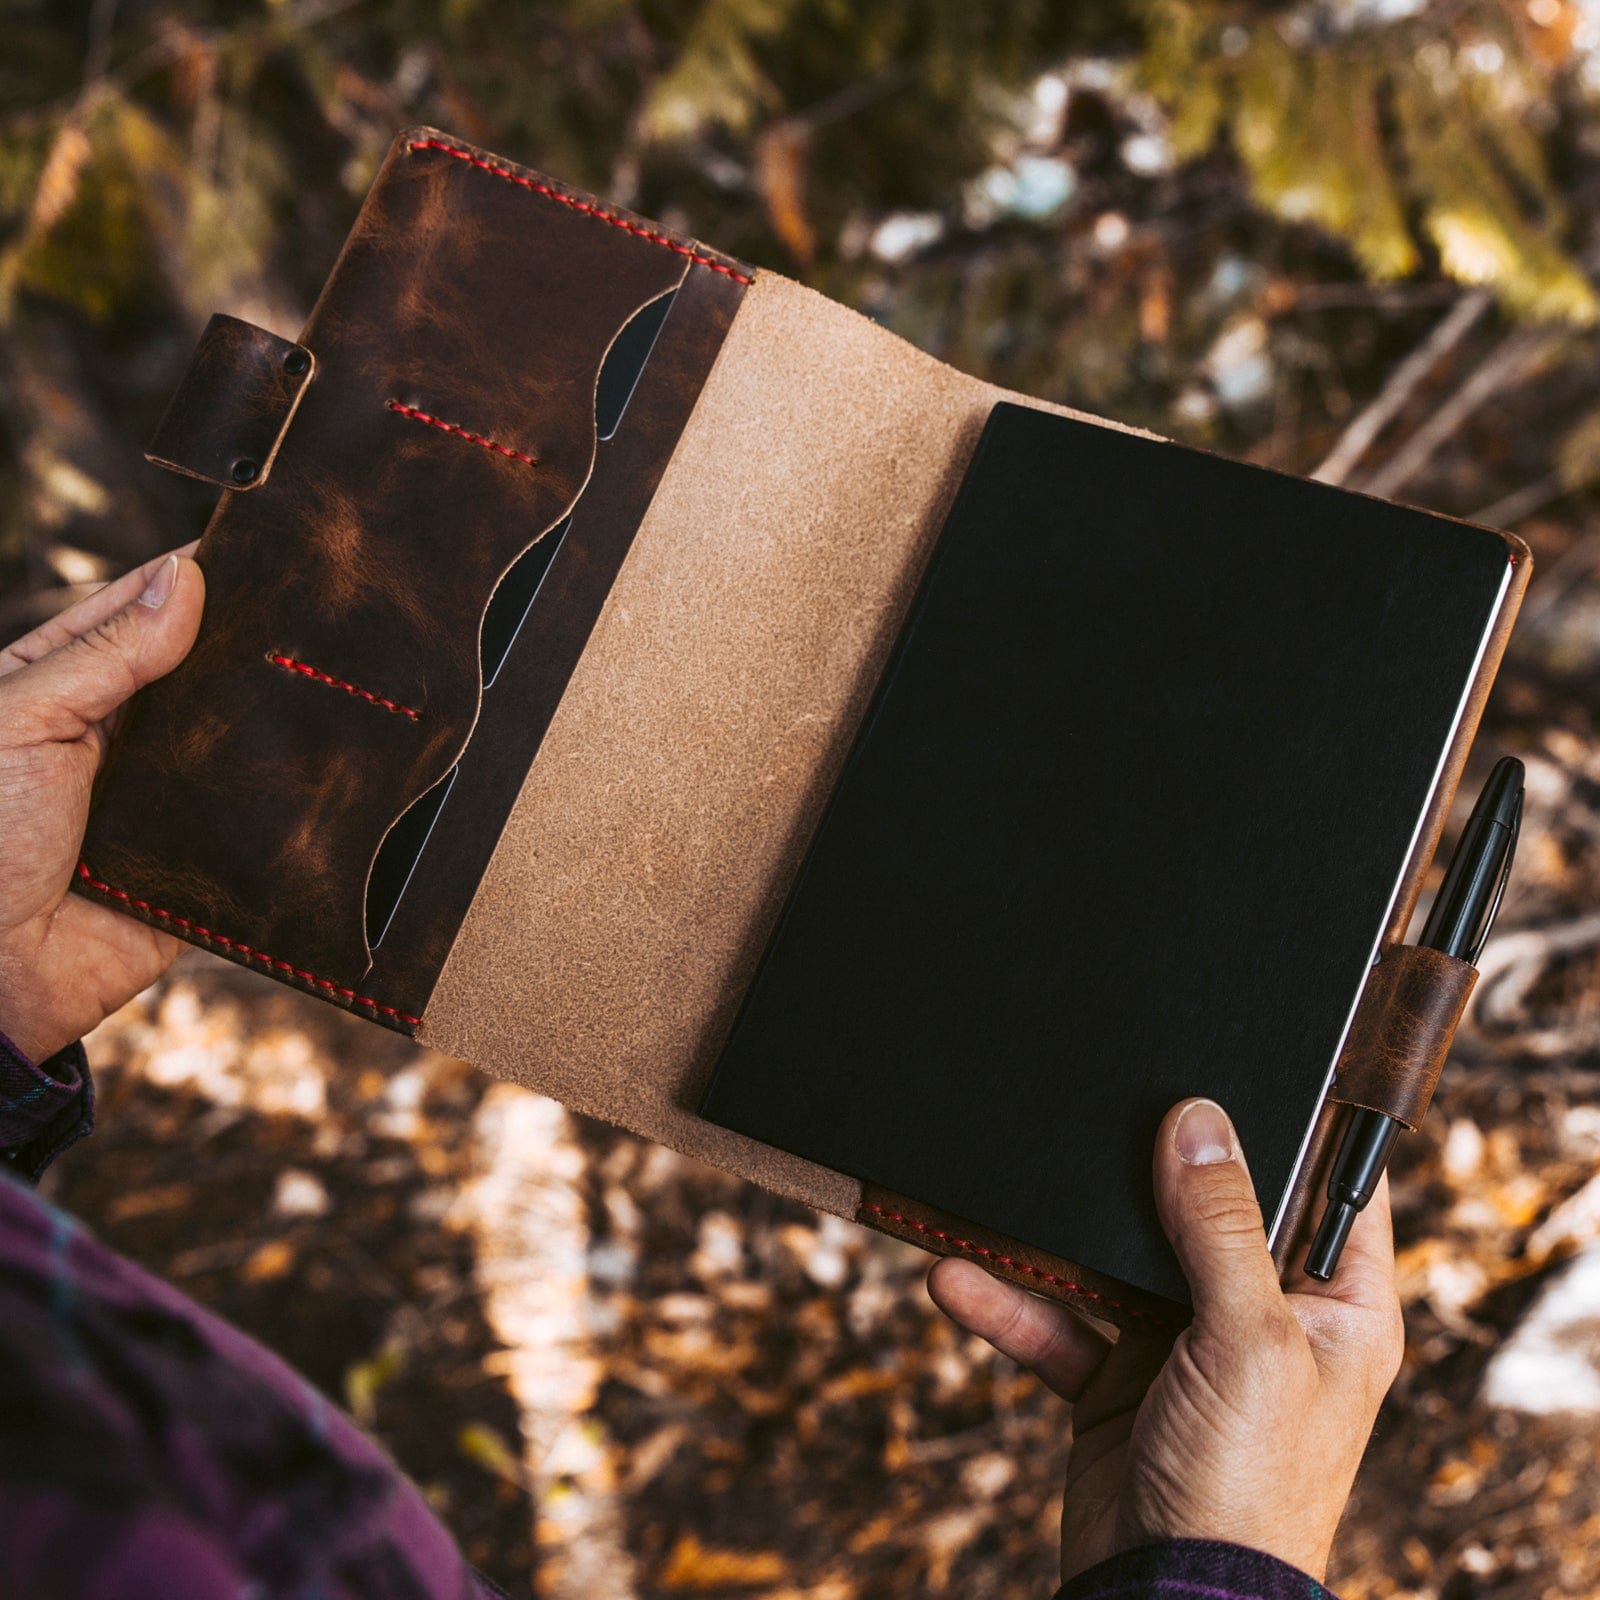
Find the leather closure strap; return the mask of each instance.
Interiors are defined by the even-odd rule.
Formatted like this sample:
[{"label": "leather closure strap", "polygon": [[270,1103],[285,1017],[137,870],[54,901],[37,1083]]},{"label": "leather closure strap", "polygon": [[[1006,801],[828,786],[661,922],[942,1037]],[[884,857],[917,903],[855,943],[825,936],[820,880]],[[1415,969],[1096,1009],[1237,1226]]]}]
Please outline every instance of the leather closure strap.
[{"label": "leather closure strap", "polygon": [[1415,1132],[1422,1121],[1478,973],[1467,961],[1421,946],[1398,944],[1385,946],[1379,963],[1371,970],[1340,1058],[1330,1099],[1374,1110],[1396,1119]]},{"label": "leather closure strap", "polygon": [[316,367],[310,350],[237,318],[217,313],[208,322],[186,372],[148,448],[147,459],[182,474],[232,490],[253,490],[265,483],[289,425]]}]

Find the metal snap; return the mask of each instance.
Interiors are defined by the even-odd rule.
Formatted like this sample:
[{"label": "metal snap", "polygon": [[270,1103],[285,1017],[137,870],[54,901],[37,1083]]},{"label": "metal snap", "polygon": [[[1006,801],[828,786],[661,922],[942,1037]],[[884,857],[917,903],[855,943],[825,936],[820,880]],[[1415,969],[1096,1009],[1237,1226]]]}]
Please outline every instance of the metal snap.
[{"label": "metal snap", "polygon": [[242,458],[232,463],[231,474],[234,482],[244,486],[255,481],[260,473],[260,465],[251,458]]}]

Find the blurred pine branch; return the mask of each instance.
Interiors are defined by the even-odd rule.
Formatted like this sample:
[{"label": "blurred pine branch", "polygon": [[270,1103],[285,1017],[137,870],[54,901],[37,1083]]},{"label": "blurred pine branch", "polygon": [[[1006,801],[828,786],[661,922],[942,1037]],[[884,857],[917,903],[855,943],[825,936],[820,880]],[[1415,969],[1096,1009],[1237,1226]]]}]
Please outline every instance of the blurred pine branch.
[{"label": "blurred pine branch", "polygon": [[[148,474],[138,455],[206,314],[220,307],[294,333],[395,130],[428,120],[689,230],[744,258],[803,276],[961,366],[1027,391],[1307,469],[1429,324],[1428,294],[1459,284],[1489,289],[1504,320],[1560,324],[1577,360],[1600,306],[1592,280],[1596,49],[1575,0],[1232,0],[1017,0],[986,6],[907,0],[854,8],[835,0],[518,0],[99,0],[78,9],[27,0],[10,8],[0,76],[0,319],[7,331],[0,406],[0,633],[15,593],[73,580],[72,550],[113,566],[190,531],[205,509],[195,491]],[[1516,485],[1468,485],[1480,505]],[[1557,470],[1543,459],[1514,467],[1527,480]]]}]

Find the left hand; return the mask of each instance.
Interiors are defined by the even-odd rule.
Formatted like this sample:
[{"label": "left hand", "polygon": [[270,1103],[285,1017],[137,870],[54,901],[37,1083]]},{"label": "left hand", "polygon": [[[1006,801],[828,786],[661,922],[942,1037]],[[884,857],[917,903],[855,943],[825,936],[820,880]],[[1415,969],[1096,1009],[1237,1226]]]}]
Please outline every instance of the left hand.
[{"label": "left hand", "polygon": [[86,1033],[163,973],[181,948],[175,938],[68,892],[86,828],[91,789],[119,708],[136,690],[173,669],[190,650],[200,624],[205,584],[190,547],[154,560],[97,591],[0,653],[0,1028],[30,1060],[41,1062]]}]

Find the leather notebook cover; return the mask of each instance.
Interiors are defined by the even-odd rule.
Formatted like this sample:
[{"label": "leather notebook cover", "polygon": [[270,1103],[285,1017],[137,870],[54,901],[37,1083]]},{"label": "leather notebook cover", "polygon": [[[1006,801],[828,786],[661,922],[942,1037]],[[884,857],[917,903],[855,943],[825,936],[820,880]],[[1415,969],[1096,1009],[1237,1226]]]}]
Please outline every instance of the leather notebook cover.
[{"label": "leather notebook cover", "polygon": [[[399,135],[298,342],[225,318],[214,319],[149,453],[224,490],[200,547],[208,607],[192,656],[129,706],[99,782],[76,888],[252,969],[818,1208],[984,1261],[1006,1276],[1123,1321],[1171,1310],[1099,1273],[699,1114],[700,1100],[850,749],[993,407],[1012,401],[1121,437],[1130,431],[960,375],[815,292],[430,128]],[[1390,916],[1401,925],[1425,871],[1528,572],[1520,556]]]},{"label": "leather notebook cover", "polygon": [[1511,573],[1499,535],[1216,457],[1005,404],[993,413],[902,636],[702,1106],[711,1119],[1178,1300],[1184,1283],[1155,1217],[1148,1164],[1159,1119],[1182,1096],[1207,1093],[1234,1114],[1269,1221],[1287,1193]]}]

